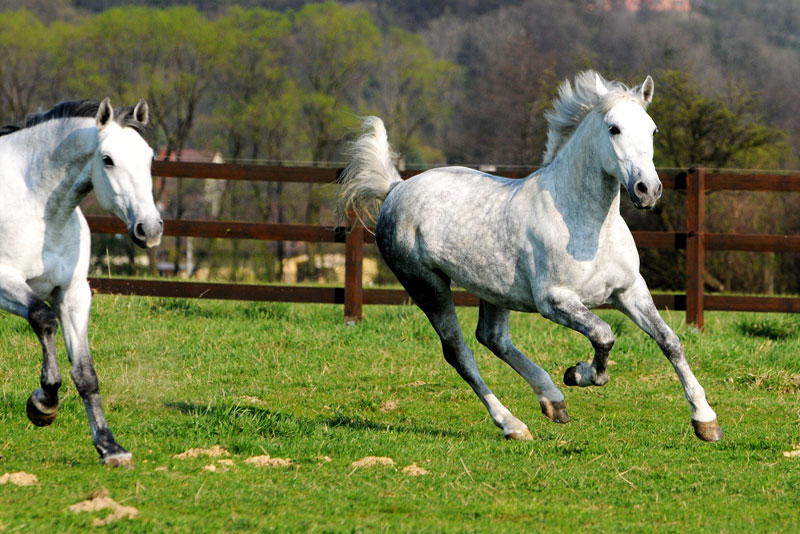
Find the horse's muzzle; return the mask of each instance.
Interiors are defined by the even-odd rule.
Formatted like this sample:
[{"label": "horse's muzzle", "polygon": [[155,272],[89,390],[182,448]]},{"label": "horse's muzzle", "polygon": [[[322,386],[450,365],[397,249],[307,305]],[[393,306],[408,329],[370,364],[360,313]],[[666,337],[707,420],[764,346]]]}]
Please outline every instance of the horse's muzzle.
[{"label": "horse's muzzle", "polygon": [[151,248],[160,244],[163,231],[163,222],[160,218],[149,223],[141,222],[135,222],[129,229],[129,233],[132,240],[136,245],[142,248]]},{"label": "horse's muzzle", "polygon": [[638,209],[650,209],[654,207],[662,195],[663,189],[661,182],[657,180],[651,185],[642,180],[635,183],[633,188],[629,193],[633,205]]}]

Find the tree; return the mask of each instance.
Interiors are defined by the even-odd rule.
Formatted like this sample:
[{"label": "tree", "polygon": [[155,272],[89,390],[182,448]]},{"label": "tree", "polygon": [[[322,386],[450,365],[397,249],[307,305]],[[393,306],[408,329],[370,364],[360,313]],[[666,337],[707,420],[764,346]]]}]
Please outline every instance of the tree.
[{"label": "tree", "polygon": [[45,103],[46,91],[49,87],[49,72],[52,67],[51,57],[55,47],[51,32],[29,12],[24,10],[3,13],[0,19],[0,121],[4,123],[20,120],[25,115]]},{"label": "tree", "polygon": [[436,59],[421,37],[398,28],[389,28],[383,37],[379,62],[372,80],[368,85],[368,104],[377,105],[379,112],[390,131],[393,145],[407,159],[419,159],[418,155],[425,147],[419,136],[425,127],[436,127],[447,121],[452,113],[451,94],[459,73],[458,68],[450,62]]},{"label": "tree", "polygon": [[[369,14],[360,8],[344,7],[332,1],[319,4],[308,4],[295,14],[293,21],[294,38],[292,60],[299,85],[304,91],[301,109],[311,161],[316,165],[333,159],[345,133],[356,125],[356,118],[353,107],[360,94],[362,81],[366,79],[377,61],[377,53],[380,47],[380,33]],[[321,188],[308,185],[305,222],[319,223],[323,199]],[[309,261],[307,270],[313,277],[316,273],[314,258],[319,246],[308,244]]]},{"label": "tree", "polygon": [[[700,165],[713,168],[740,167],[772,167],[789,152],[782,132],[761,122],[758,112],[761,106],[753,93],[732,84],[724,95],[706,95],[698,89],[699,84],[684,71],[668,70],[656,74],[656,97],[648,111],[660,129],[654,140],[657,166],[669,166],[682,169]],[[775,197],[758,199],[744,195],[715,193],[716,203],[707,202],[707,229],[711,231],[764,233],[777,232],[776,219],[767,214],[783,208],[775,204]],[[705,283],[714,289],[753,287],[755,271],[771,272],[774,266],[771,257],[746,258],[730,253],[718,253],[707,257]],[[650,250],[643,253],[643,270],[650,281],[659,287],[672,287],[680,277],[684,254]],[[684,228],[683,216],[685,199],[681,196],[665,197],[656,210],[662,230],[675,231]],[[747,217],[731,218],[730,213],[747,214]],[[665,256],[673,254],[674,261],[665,261]],[[763,275],[762,280],[775,279]]]},{"label": "tree", "polygon": [[[236,159],[247,158],[254,160],[261,158],[278,161],[295,157],[300,142],[297,125],[300,120],[301,95],[290,75],[285,59],[291,24],[288,17],[280,13],[258,9],[248,10],[233,8],[215,23],[220,37],[219,52],[214,68],[215,90],[218,104],[214,107],[213,122],[222,134],[223,143],[228,145],[228,157]],[[261,219],[284,223],[283,196],[283,182],[264,183],[252,182],[248,188],[255,197]],[[241,185],[234,182],[224,182],[224,204],[234,213],[238,196],[243,193]],[[284,242],[277,241],[270,244],[274,248],[278,279],[282,274],[282,261],[285,255]],[[264,254],[268,272],[272,272],[272,254]],[[235,266],[238,257],[237,242],[234,240],[232,257]]]},{"label": "tree", "polygon": [[306,91],[303,109],[311,160],[317,162],[330,160],[338,147],[343,134],[355,124],[355,115],[351,106],[358,98],[361,83],[368,75],[377,62],[377,52],[380,47],[380,32],[367,12],[355,7],[343,7],[332,1],[319,4],[308,4],[294,15],[294,40],[293,61],[299,82]]},{"label": "tree", "polygon": [[697,165],[719,168],[749,164],[753,166],[773,166],[786,149],[781,131],[764,125],[759,115],[760,103],[754,93],[735,85],[730,85],[727,94],[710,96],[700,92],[698,85],[686,71],[668,70],[657,74],[657,98],[648,111],[659,126],[659,134],[655,137],[656,165],[682,168]]}]

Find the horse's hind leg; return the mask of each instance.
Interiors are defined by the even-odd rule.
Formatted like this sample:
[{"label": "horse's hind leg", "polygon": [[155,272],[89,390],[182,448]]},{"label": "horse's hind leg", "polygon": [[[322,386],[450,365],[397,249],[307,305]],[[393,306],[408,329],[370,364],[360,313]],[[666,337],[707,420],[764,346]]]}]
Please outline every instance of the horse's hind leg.
[{"label": "horse's hind leg", "polygon": [[33,293],[26,283],[14,272],[0,272],[0,307],[15,314],[27,319],[38,338],[42,347],[43,359],[40,382],[41,388],[36,389],[28,399],[26,408],[28,419],[37,426],[49,426],[57,417],[59,403],[58,392],[62,382],[58,367],[55,348],[55,334],[58,326],[55,314],[47,304]]},{"label": "horse's hind leg", "polygon": [[119,467],[133,467],[132,454],[117,443],[106,421],[100,400],[98,379],[94,369],[88,343],[88,323],[91,300],[91,291],[88,284],[84,281],[74,285],[58,295],[55,304],[60,318],[67,351],[72,365],[71,376],[84,403],[92,434],[93,443],[104,464]]},{"label": "horse's hind leg", "polygon": [[466,344],[459,324],[449,284],[449,279],[441,273],[434,271],[411,274],[395,271],[396,275],[417,305],[423,310],[440,338],[445,359],[471,387],[486,407],[495,425],[502,429],[506,439],[523,440],[532,439],[527,426],[514,416],[496,397],[487,386],[480,375],[472,352]]},{"label": "horse's hind leg", "polygon": [[528,382],[538,397],[542,412],[547,418],[559,423],[567,423],[569,418],[563,395],[555,385],[547,372],[539,366],[534,363],[513,345],[509,332],[508,322],[509,311],[495,306],[483,300],[480,303],[479,319],[476,334],[477,339],[497,356],[508,364]]}]

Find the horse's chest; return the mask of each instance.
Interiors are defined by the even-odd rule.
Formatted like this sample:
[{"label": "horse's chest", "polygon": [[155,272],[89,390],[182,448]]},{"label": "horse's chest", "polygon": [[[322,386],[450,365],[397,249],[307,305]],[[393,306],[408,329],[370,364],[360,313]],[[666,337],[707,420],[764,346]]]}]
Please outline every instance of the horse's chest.
[{"label": "horse's chest", "polygon": [[549,255],[539,252],[543,256],[550,260],[539,264],[546,264],[546,268],[539,272],[539,278],[543,285],[551,285],[569,288],[576,293],[580,300],[589,307],[606,303],[614,292],[631,284],[638,270],[638,252],[625,241],[621,243],[614,239],[595,239],[593,244],[589,241],[575,241],[555,250],[551,250]]},{"label": "horse's chest", "polygon": [[13,251],[13,261],[7,258],[3,261],[11,264],[24,276],[30,288],[41,298],[48,298],[56,288],[69,286],[78,274],[85,270],[88,247],[88,240],[82,235],[79,222],[75,219],[60,227],[44,224],[39,227],[32,225],[20,234],[21,239],[14,251],[4,249],[4,256]]}]

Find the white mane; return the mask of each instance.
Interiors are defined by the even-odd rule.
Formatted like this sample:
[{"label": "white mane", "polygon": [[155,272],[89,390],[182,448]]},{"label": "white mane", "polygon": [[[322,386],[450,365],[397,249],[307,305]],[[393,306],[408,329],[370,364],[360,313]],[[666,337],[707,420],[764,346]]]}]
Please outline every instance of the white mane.
[{"label": "white mane", "polygon": [[593,70],[587,70],[580,73],[575,77],[574,86],[566,79],[559,89],[559,96],[553,103],[553,108],[544,114],[549,126],[546,148],[543,158],[543,165],[549,164],[563,147],[586,116],[596,109],[605,114],[613,107],[622,101],[634,101],[646,108],[648,103],[641,97],[640,88],[636,87],[632,89],[620,82],[606,80]]}]

